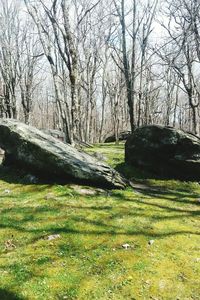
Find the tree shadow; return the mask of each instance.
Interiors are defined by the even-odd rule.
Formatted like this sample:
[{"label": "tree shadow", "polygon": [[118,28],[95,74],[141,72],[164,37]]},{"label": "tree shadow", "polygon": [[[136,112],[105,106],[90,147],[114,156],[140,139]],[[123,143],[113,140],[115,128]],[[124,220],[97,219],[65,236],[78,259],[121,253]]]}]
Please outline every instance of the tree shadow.
[{"label": "tree shadow", "polygon": [[[116,193],[115,195],[118,199],[119,201],[123,201],[137,203],[141,205],[146,205],[152,207],[150,206],[157,208],[165,210],[167,212],[178,212],[180,213],[180,218],[183,217],[185,216],[183,214],[181,217],[181,214],[186,213],[196,216],[200,215],[200,210],[190,210],[184,209],[181,207],[172,207],[168,205],[161,204],[162,202],[158,204],[157,202],[154,202],[154,200],[159,200],[158,193],[156,198],[155,194],[153,194],[147,192],[145,193],[144,191],[143,195],[146,196],[152,196],[153,195],[154,198],[150,200],[146,198],[142,199],[128,199],[124,198],[121,194]],[[174,203],[177,202],[184,203],[184,200],[180,200],[179,198],[170,199],[172,198],[164,197],[162,195],[163,200],[173,201]],[[186,201],[187,204],[192,205],[199,206],[199,203],[194,202],[193,204],[191,201]]]},{"label": "tree shadow", "polygon": [[3,300],[25,300],[25,298],[23,298],[17,295],[13,292],[9,291],[5,289],[0,288],[0,299]]},{"label": "tree shadow", "polygon": [[[191,236],[195,238],[200,236],[200,231],[196,224],[189,226],[180,227],[175,225],[189,219],[196,220],[200,216],[198,196],[192,189],[183,187],[173,190],[166,187],[162,187],[148,184],[145,180],[151,178],[155,179],[155,176],[151,176],[145,172],[141,174],[141,170],[135,170],[131,167],[129,175],[137,179],[144,184],[127,192],[112,191],[107,194],[83,195],[78,196],[78,192],[74,191],[75,197],[73,198],[62,189],[62,194],[60,193],[56,200],[52,199],[42,202],[36,207],[30,202],[26,204],[18,202],[15,206],[6,207],[1,210],[0,229],[3,229],[10,234],[14,233],[14,244],[15,242],[15,234],[19,232],[16,238],[16,244],[18,253],[23,247],[30,246],[34,249],[46,247],[52,247],[52,249],[58,249],[66,254],[71,255],[82,254],[88,251],[88,257],[91,257],[91,249],[96,249],[100,247],[98,236],[102,237],[102,246],[110,248],[109,242],[115,243],[114,237],[119,237],[119,240],[135,237],[143,237],[148,241],[153,238],[160,240],[170,237],[177,237],[187,235]],[[9,169],[5,172],[3,168],[2,175],[5,181],[15,182],[21,184],[20,179],[23,178],[23,174],[19,176],[20,172],[15,174],[13,170]],[[0,300],[25,300],[17,295],[4,289],[0,289]],[[174,223],[174,227],[164,228],[153,228],[154,222],[160,222],[164,224],[165,220],[178,220]],[[55,248],[48,241],[46,237],[53,234],[60,234],[60,239],[55,241]],[[33,192],[33,200],[39,186],[31,187],[29,192]],[[121,164],[120,173],[124,167],[125,173],[128,178],[127,168],[127,164]],[[39,273],[35,271],[36,267],[31,274],[32,277],[40,277]],[[137,224],[138,217],[146,221],[142,223]],[[84,240],[85,236],[91,240],[91,244]],[[4,250],[0,253],[5,257],[8,253]],[[14,195],[5,195],[5,198],[14,198]],[[126,226],[126,220],[130,218],[129,226]],[[61,258],[53,256],[53,260],[58,260]],[[27,281],[31,278],[27,276],[23,281]],[[79,244],[79,239],[84,241]],[[1,179],[1,166],[0,168],[0,177]],[[54,217],[48,219],[49,215]],[[122,223],[117,221],[122,219]],[[145,251],[142,247],[140,251]],[[27,259],[27,265],[30,263]],[[133,191],[140,192],[137,194]],[[123,219],[125,222],[123,226]]]},{"label": "tree shadow", "polygon": [[[93,201],[97,201],[97,196],[90,196],[90,202],[85,204],[76,203],[76,199],[72,205],[67,203],[59,203],[59,200],[52,204],[36,208],[32,207],[24,208],[13,207],[0,211],[4,217],[0,223],[0,228],[4,229],[7,228],[16,230],[20,232],[33,234],[32,239],[27,243],[36,242],[50,234],[59,234],[63,233],[67,234],[90,235],[120,235],[135,236],[142,235],[148,237],[156,237],[161,238],[183,234],[200,235],[200,231],[195,228],[192,230],[177,230],[176,228],[164,231],[159,231],[153,232],[147,228],[138,228],[131,230],[128,228],[122,228],[113,222],[117,219],[127,216],[133,218],[146,218],[151,223],[155,221],[176,220],[186,218],[197,218],[200,216],[199,203],[183,199],[189,195],[187,193],[181,194],[177,192],[172,194],[174,198],[170,198],[169,195],[161,194],[145,191],[140,195],[144,197],[135,197],[133,192],[133,197],[127,197],[122,193],[116,191],[112,196],[113,206],[108,206],[105,202],[95,207]],[[49,213],[54,214],[59,225],[49,223],[38,227],[34,225],[38,222],[43,222]],[[94,210],[97,215],[95,220],[88,217]],[[66,222],[64,216],[60,216],[61,211],[66,212],[68,217]],[[30,220],[33,224],[33,228],[25,226]],[[15,215],[21,214],[26,214],[19,219],[15,219]],[[131,210],[132,205],[137,205],[138,209]],[[101,218],[102,212],[106,212],[106,218]],[[131,206],[128,210],[124,208],[124,203],[127,203],[127,207]],[[196,200],[196,195],[190,195],[190,198]],[[150,216],[148,211],[153,209],[155,210]],[[184,206],[180,206],[183,202]],[[70,214],[68,210],[72,210]],[[113,204],[118,201],[118,204]]]},{"label": "tree shadow", "polygon": [[[122,193],[116,192],[112,195],[113,203],[113,209],[106,201],[96,207],[94,201],[99,199],[95,196],[90,196],[88,202],[80,203],[75,200],[73,204],[67,203],[61,203],[57,200],[54,208],[52,205],[35,208],[31,206],[27,208],[23,207],[15,207],[1,211],[3,218],[0,219],[0,228],[11,229],[21,232],[23,236],[23,241],[20,240],[17,246],[18,250],[22,247],[31,245],[33,249],[39,247],[42,249],[46,248],[59,249],[59,252],[70,257],[86,255],[91,258],[91,251],[102,247],[110,249],[109,241],[115,236],[126,236],[126,238],[133,237],[144,237],[148,240],[152,239],[162,239],[170,237],[176,237],[184,235],[199,236],[200,232],[198,228],[177,228],[162,230],[153,230],[147,227],[132,226],[129,228],[119,226],[114,221],[124,215],[123,206],[125,203],[129,203],[139,204],[140,208],[136,211],[133,207],[132,211],[130,206],[127,212],[128,216],[134,219],[136,217],[148,218],[151,224],[157,214],[156,209],[152,216],[148,216],[148,214],[143,206],[148,205],[151,210],[151,207],[160,209],[164,212],[159,217],[161,222],[167,218],[179,218],[196,217],[199,211],[185,209],[183,214],[183,210],[167,205],[160,205],[157,207],[153,200],[149,201],[149,199],[131,198],[130,199]],[[4,289],[0,289],[0,300],[25,300],[17,295]],[[60,234],[60,238],[55,243],[55,248],[54,248],[46,238],[50,234]],[[47,218],[47,213],[54,213],[57,221],[44,224],[39,222]],[[32,277],[40,277],[39,273],[35,271],[38,269],[34,267],[34,271],[31,274]],[[48,257],[41,257],[41,263],[49,262]],[[97,213],[97,218],[93,219],[89,218],[91,213]],[[87,246],[84,240],[85,236],[91,238],[91,244],[87,241]],[[53,261],[60,261],[60,256],[56,257],[53,255]],[[30,280],[29,273],[23,280],[23,282]],[[21,213],[24,214],[24,218],[14,218]],[[103,236],[103,241],[99,244],[98,236]],[[67,212],[61,215],[60,221],[60,211]],[[105,209],[108,219],[103,213]],[[31,221],[32,226],[26,224]],[[79,243],[79,240],[83,240],[83,243]],[[25,263],[29,265],[29,259]],[[37,226],[38,221],[41,225]],[[141,251],[145,250],[141,247]],[[72,209],[71,213],[68,212]],[[167,201],[170,199],[164,199]]]},{"label": "tree shadow", "polygon": [[[186,187],[182,186],[173,190],[166,187],[162,187],[149,184],[143,180],[145,184],[136,186],[133,190],[133,197],[129,196],[127,197],[126,193],[118,191],[112,192],[104,195],[98,194],[88,196],[89,202],[85,202],[81,203],[77,198],[77,193],[73,201],[69,203],[67,202],[69,195],[64,192],[54,201],[54,199],[36,208],[31,206],[27,207],[11,207],[1,210],[2,216],[4,216],[0,221],[0,228],[7,228],[16,230],[25,233],[29,233],[34,235],[32,241],[36,241],[44,236],[44,230],[46,235],[56,233],[101,235],[105,234],[112,235],[143,235],[147,237],[151,236],[158,237],[163,237],[182,234],[195,234],[199,236],[200,232],[194,228],[194,230],[178,231],[175,228],[165,232],[153,232],[144,228],[133,230],[123,228],[111,222],[119,218],[123,218],[125,214],[134,219],[140,217],[145,218],[151,222],[187,218],[194,218],[199,217],[200,213],[198,200],[199,195],[195,194],[190,186]],[[65,212],[68,216],[68,221],[63,223],[61,227],[55,225],[50,223],[40,227],[42,228],[26,226],[27,222],[37,223],[44,220],[49,213],[58,217],[59,222],[60,212]],[[91,214],[97,214],[97,219],[91,220],[88,216]],[[108,215],[108,219],[99,219],[101,213]],[[111,195],[113,203],[107,203]],[[123,208],[124,203],[127,203],[128,210]],[[20,214],[22,216],[19,220],[14,217]],[[132,211],[130,207],[138,207],[138,209]],[[155,209],[155,211],[149,215],[147,210],[151,211]],[[134,191],[139,192],[139,195],[134,194]],[[88,198],[85,194],[84,200]],[[7,175],[10,176],[9,169]],[[14,199],[14,194],[10,196]],[[84,196],[80,195],[80,200]],[[0,176],[1,174],[1,166],[0,168]],[[102,196],[104,198],[102,203]],[[70,214],[67,213],[71,210]],[[6,195],[5,197],[11,197]]]}]

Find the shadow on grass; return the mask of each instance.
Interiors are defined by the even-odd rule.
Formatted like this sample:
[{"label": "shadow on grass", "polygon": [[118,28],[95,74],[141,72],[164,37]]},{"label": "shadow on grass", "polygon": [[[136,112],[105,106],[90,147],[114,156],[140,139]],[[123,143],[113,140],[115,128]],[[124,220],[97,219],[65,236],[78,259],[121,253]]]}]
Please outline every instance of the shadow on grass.
[{"label": "shadow on grass", "polygon": [[[5,166],[1,164],[0,165],[0,180],[2,180],[8,183],[15,184],[19,184],[28,185],[33,184],[29,181],[28,181],[26,177],[26,176],[31,173],[29,172],[18,168]],[[51,184],[52,182],[45,179],[42,179],[38,181],[37,184]]]},{"label": "shadow on grass", "polygon": [[136,167],[131,166],[124,162],[125,163],[121,163],[115,166],[116,171],[117,171],[123,175],[126,178],[130,180],[132,179],[137,180],[158,179],[165,179],[167,178],[163,178],[156,176],[157,175],[151,173],[144,170],[142,170]]},{"label": "shadow on grass", "polygon": [[[127,199],[123,197],[120,193],[115,193],[115,197],[117,197],[119,201],[122,201],[138,203],[140,205],[146,205],[152,207],[150,206],[157,208],[165,210],[167,212],[176,212],[180,213],[180,218],[186,216],[184,215],[181,216],[182,213],[186,213],[191,216],[195,216],[200,215],[200,210],[193,210],[180,207],[172,207],[169,205],[164,205],[162,204],[162,200],[167,200],[171,202],[177,203],[184,203],[185,208],[187,203],[189,206],[194,205],[197,207],[199,206],[199,202],[192,202],[188,200],[184,200],[185,194],[183,198],[180,198],[180,196],[178,193],[174,193],[173,196],[177,195],[177,198],[173,198],[163,197],[163,195],[161,195],[162,199],[161,199],[159,204],[153,201],[159,199],[160,194],[154,193],[154,194],[147,192],[142,191],[144,196],[150,196],[154,198],[152,199],[146,199],[148,198],[140,199]],[[196,196],[190,196],[190,198],[196,199]]]},{"label": "shadow on grass", "polygon": [[[83,186],[84,185],[89,187],[93,187],[107,189],[109,190],[114,188],[114,186],[111,181],[101,180],[96,179],[96,181],[92,180],[92,176],[91,179],[85,179],[73,178],[72,176],[68,175],[63,175],[65,176],[55,174],[51,174],[38,172],[33,172],[27,169],[28,170],[22,169],[20,170],[18,166],[16,167],[12,167],[8,166],[0,165],[0,180],[2,180],[8,183],[14,184],[33,185],[31,184],[38,185],[50,185],[48,186],[57,185],[61,185],[65,186],[67,184],[75,184]],[[31,177],[33,176],[33,180],[36,179],[36,182],[31,182],[30,176]]]},{"label": "shadow on grass", "polygon": [[14,293],[5,289],[0,288],[0,299],[3,300],[25,300],[25,298],[20,297]]},{"label": "shadow on grass", "polygon": [[[199,203],[195,200],[199,199],[199,195],[193,193],[192,189],[188,186],[187,188],[182,187],[173,190],[163,187],[159,187],[148,185],[145,180],[156,178],[151,174],[129,166],[125,162],[116,166],[116,169],[129,179],[132,178],[139,182],[145,183],[145,185],[133,188],[135,191],[139,191],[141,195],[130,197],[126,197],[126,193],[116,191],[111,195],[113,204],[109,206],[107,202],[102,203],[99,195],[89,196],[90,201],[96,201],[85,204],[78,203],[76,198],[73,203],[69,204],[66,193],[59,197],[62,201],[66,200],[65,204],[59,203],[58,199],[53,203],[37,207],[16,207],[6,208],[0,211],[3,217],[0,221],[0,228],[7,228],[33,234],[33,240],[41,239],[45,234],[60,233],[74,234],[109,235],[141,235],[161,238],[166,236],[184,234],[193,234],[200,235],[200,232],[195,227],[193,231],[177,231],[176,229],[164,232],[160,231],[153,232],[144,228],[132,230],[121,228],[111,222],[119,218],[123,218],[126,214],[134,219],[140,217],[144,218],[150,222],[187,218],[195,218],[200,216]],[[24,174],[23,172],[15,173],[14,170],[0,166],[0,178],[8,182],[15,182],[19,183]],[[48,217],[48,214],[55,215],[61,226],[57,226],[50,223],[38,227],[34,224],[42,222]],[[93,213],[97,214],[97,219],[91,220],[88,216]],[[108,219],[99,218],[100,214],[105,212],[108,216]],[[59,215],[62,212],[67,214],[67,220],[64,222],[64,217]],[[33,226],[26,226],[27,222],[32,222]],[[127,203],[126,211],[123,207],[124,203]],[[16,218],[20,213],[22,218]],[[140,206],[140,211],[135,209]],[[106,199],[110,200],[108,195]],[[98,199],[98,205],[96,202]]]},{"label": "shadow on grass", "polygon": [[181,176],[181,174],[173,175],[169,175],[172,173],[168,170],[164,170],[163,175],[154,173],[149,170],[145,169],[142,168],[144,167],[139,167],[130,165],[125,162],[118,164],[115,166],[115,170],[119,172],[121,174],[126,178],[130,180],[136,180],[134,181],[141,180],[148,180],[152,179],[161,180],[178,180],[183,182],[188,181],[192,182],[196,182],[198,181],[194,178],[193,180],[192,178],[188,179],[185,175]]},{"label": "shadow on grass", "polygon": [[[112,205],[108,206],[104,201],[100,206],[101,198],[99,198],[99,204],[95,207],[93,201],[98,201],[97,196],[90,196],[90,201],[76,204],[77,200],[71,205],[66,198],[66,203],[62,203],[58,200],[51,202],[47,205],[39,207],[14,207],[1,210],[2,217],[0,221],[0,228],[4,229],[9,228],[20,232],[32,234],[32,242],[36,242],[41,239],[50,234],[63,233],[67,234],[90,235],[114,235],[141,236],[163,238],[169,236],[174,236],[183,234],[200,235],[200,231],[193,226],[188,230],[177,230],[176,225],[173,229],[159,230],[153,231],[147,228],[138,227],[134,219],[139,217],[144,218],[151,224],[155,221],[163,222],[166,220],[176,220],[197,218],[200,216],[199,203],[195,201],[198,195],[189,195],[189,193],[184,193],[174,192],[170,195],[166,195],[166,191],[162,194],[155,193],[151,194],[145,190],[140,196],[135,197],[133,192],[133,197],[124,195],[124,193],[115,191],[112,197]],[[115,223],[115,220],[127,217],[132,218],[133,222],[137,226],[132,226],[128,228],[122,227]],[[46,223],[42,224],[47,219],[49,214],[57,220],[56,224]],[[95,212],[96,216],[95,220],[89,217]],[[26,226],[31,221],[33,226]],[[191,200],[183,200],[189,196]],[[152,198],[148,198],[149,194]],[[19,218],[19,213],[22,216]],[[133,231],[131,227],[134,227]]]},{"label": "shadow on grass", "polygon": [[[199,239],[200,230],[196,222],[200,215],[198,200],[199,196],[193,188],[188,185],[180,185],[174,189],[152,185],[146,180],[155,177],[139,170],[131,168],[125,164],[120,164],[116,168],[128,178],[134,178],[136,182],[142,182],[143,186],[137,186],[133,190],[129,189],[122,191],[110,191],[104,194],[96,195],[82,195],[77,191],[72,190],[69,195],[63,188],[56,199],[43,199],[39,196],[40,186],[30,187],[29,198],[33,195],[33,200],[26,202],[24,196],[20,200],[20,192],[17,196],[20,201],[12,203],[15,193],[11,195],[0,196],[3,205],[3,198],[10,198],[11,205],[1,207],[0,227],[5,235],[10,234],[5,239],[12,239],[17,248],[10,251],[3,249],[4,245],[2,240],[0,247],[0,254],[6,259],[2,271],[6,266],[16,282],[16,288],[32,278],[43,276],[43,265],[48,264],[48,268],[53,268],[51,261],[57,261],[59,266],[61,257],[70,257],[72,264],[77,260],[72,257],[77,256],[84,263],[92,264],[94,259],[93,250],[108,249],[109,253],[115,243],[115,237],[119,237],[120,245],[122,240],[136,237],[141,252],[145,251],[143,245],[140,241],[141,237],[148,241],[152,239],[163,239],[171,237],[183,237],[192,236],[191,242]],[[0,167],[0,178],[8,182],[22,183],[21,179],[24,175],[11,169],[5,170]],[[25,265],[25,260],[12,263],[9,267],[7,259],[11,251],[18,256],[28,245],[32,249],[25,250],[27,269]],[[24,300],[15,294],[0,288],[0,300]],[[48,241],[47,236],[60,233],[60,238],[52,242]],[[168,224],[168,220],[176,221]],[[159,226],[154,226],[157,221]],[[38,259],[33,261],[33,257]],[[43,249],[49,249],[45,250],[43,255]],[[37,199],[41,201],[37,203]]]},{"label": "shadow on grass", "polygon": [[[156,229],[151,225],[156,221],[161,222],[169,219],[178,220],[182,219],[195,218],[200,215],[200,211],[172,208],[166,205],[158,205],[147,199],[143,200],[135,199],[129,199],[116,194],[114,200],[117,204],[110,210],[105,204],[105,210],[108,216],[102,215],[104,205],[94,212],[97,214],[95,219],[91,219],[90,207],[81,207],[78,205],[73,205],[72,212],[70,205],[60,204],[57,211],[58,203],[55,210],[53,207],[49,207],[48,211],[45,209],[38,210],[33,214],[34,207],[29,207],[29,211],[26,208],[24,218],[16,218],[16,214],[19,217],[20,209],[15,207],[11,210],[1,211],[3,218],[0,219],[0,229],[10,229],[17,232],[24,238],[20,240],[17,237],[17,251],[22,247],[31,246],[32,249],[39,247],[42,249],[52,247],[51,243],[47,240],[47,236],[54,234],[60,234],[60,238],[55,243],[55,249],[59,248],[59,253],[67,255],[71,257],[85,255],[91,256],[91,250],[99,249],[101,247],[109,247],[105,244],[114,237],[120,236],[133,237],[144,237],[148,240],[153,239],[164,239],[172,236],[175,237],[186,235],[195,236],[200,236],[200,230],[194,226],[179,228],[174,225],[174,228]],[[17,265],[11,265],[12,273],[17,277],[19,282],[25,282],[30,280],[30,276],[35,277],[39,277],[38,273],[28,272],[26,267],[23,271],[21,264]],[[24,300],[16,295],[0,289],[0,300]],[[126,222],[126,217],[132,218],[133,223],[130,227],[120,226],[115,221],[124,217]],[[138,209],[127,206],[129,210],[123,210],[124,202],[141,205]],[[139,217],[148,220],[148,226],[139,224],[134,219]],[[43,224],[43,220],[48,219],[48,213],[55,214],[54,221]],[[84,237],[93,241],[97,240],[98,242],[90,245],[78,241],[84,241]],[[50,261],[46,257],[37,263],[42,264]],[[148,216],[148,210],[152,209],[156,209],[152,216]],[[98,236],[103,238],[102,245],[97,244],[99,241]],[[2,251],[3,258],[8,252]],[[22,206],[21,215],[25,212]],[[157,209],[162,210],[159,215]],[[83,209],[85,209],[85,213],[83,216]],[[30,226],[30,220],[32,225]],[[32,261],[26,264],[32,263]]]},{"label": "shadow on grass", "polygon": [[[160,187],[156,188],[154,185],[153,189],[150,185],[148,190],[147,186],[145,185],[145,188],[136,185],[134,188],[134,191],[136,191],[146,196],[154,198],[160,198],[174,202],[177,202],[185,204],[196,205],[200,205],[199,199],[200,201],[200,195],[196,194],[190,195],[188,195],[189,192],[193,192],[192,190],[180,189],[176,192],[173,192],[171,189],[163,188],[162,191]],[[196,202],[192,202],[186,198],[189,197],[195,200],[196,200]],[[198,203],[197,201],[198,199]]]}]

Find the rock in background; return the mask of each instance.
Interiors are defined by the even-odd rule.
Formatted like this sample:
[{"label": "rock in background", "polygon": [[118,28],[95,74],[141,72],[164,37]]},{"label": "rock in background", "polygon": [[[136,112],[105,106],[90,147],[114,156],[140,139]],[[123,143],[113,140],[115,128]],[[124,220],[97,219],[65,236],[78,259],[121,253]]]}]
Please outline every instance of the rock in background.
[{"label": "rock in background", "polygon": [[[127,140],[128,136],[129,137],[131,133],[130,131],[123,131],[125,132],[120,132],[119,135],[119,141]],[[116,142],[116,136],[114,135],[112,135],[110,136],[105,139],[105,143]]]},{"label": "rock in background", "polygon": [[162,176],[187,180],[200,180],[200,140],[198,136],[169,127],[150,125],[151,126],[146,126],[136,129],[135,133],[129,137],[125,145],[125,159],[128,164],[152,171],[157,174]]}]

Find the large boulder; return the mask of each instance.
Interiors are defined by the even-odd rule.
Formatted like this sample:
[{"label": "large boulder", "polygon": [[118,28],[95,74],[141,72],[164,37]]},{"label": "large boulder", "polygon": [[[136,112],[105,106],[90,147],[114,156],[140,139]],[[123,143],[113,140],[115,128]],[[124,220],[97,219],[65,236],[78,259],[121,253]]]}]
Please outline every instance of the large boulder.
[{"label": "large boulder", "polygon": [[157,174],[163,176],[187,180],[200,180],[200,140],[198,136],[169,127],[150,125],[151,126],[146,126],[136,129],[134,133],[128,139],[125,145],[125,159],[128,164],[141,167],[144,169],[152,171]]},{"label": "large boulder", "polygon": [[42,177],[50,178],[56,181],[62,179],[63,182],[76,181],[88,184],[114,188],[123,188],[126,184],[125,180],[113,169],[89,155],[83,152],[81,152],[69,145],[64,143],[49,135],[33,127],[26,125],[15,120],[1,119],[0,122],[0,147],[5,150],[5,156],[4,163],[8,165],[16,165]]},{"label": "large boulder", "polygon": [[53,136],[53,137],[58,139],[63,142],[65,141],[65,135],[63,131],[52,129],[43,129],[42,131],[47,134]]},{"label": "large boulder", "polygon": [[[124,132],[120,132],[118,138],[119,141],[123,141],[128,140],[126,139],[130,136],[131,132],[129,131],[122,131]],[[116,137],[113,133],[113,135],[109,136],[105,139],[105,143],[117,142],[116,141]]]}]

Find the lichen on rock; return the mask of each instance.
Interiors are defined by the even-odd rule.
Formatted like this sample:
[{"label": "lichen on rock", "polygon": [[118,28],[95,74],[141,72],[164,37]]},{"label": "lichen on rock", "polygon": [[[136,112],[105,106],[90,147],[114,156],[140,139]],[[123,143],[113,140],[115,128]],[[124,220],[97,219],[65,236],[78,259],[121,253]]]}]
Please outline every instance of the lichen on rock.
[{"label": "lichen on rock", "polygon": [[13,166],[16,165],[27,170],[32,174],[34,174],[52,178],[56,181],[61,178],[65,183],[76,181],[87,184],[107,187],[112,188],[124,188],[126,185],[126,180],[117,172],[113,169],[89,155],[74,148],[70,145],[66,144],[47,134],[31,126],[26,125],[15,120],[5,119],[0,119],[0,147],[5,150],[4,164]]}]

